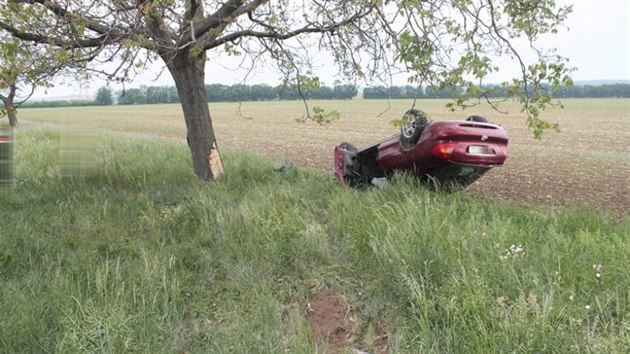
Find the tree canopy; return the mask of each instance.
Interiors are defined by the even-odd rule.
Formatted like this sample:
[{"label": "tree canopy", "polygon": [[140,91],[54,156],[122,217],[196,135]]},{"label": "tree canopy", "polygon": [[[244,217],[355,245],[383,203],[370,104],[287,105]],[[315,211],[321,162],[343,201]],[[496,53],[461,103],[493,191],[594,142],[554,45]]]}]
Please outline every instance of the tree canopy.
[{"label": "tree canopy", "polygon": [[105,87],[100,87],[97,92],[95,99],[95,103],[99,105],[109,105],[113,104],[113,97],[112,92],[109,88]]},{"label": "tree canopy", "polygon": [[[539,111],[552,102],[551,93],[561,85],[570,83],[569,70],[562,57],[536,47],[536,40],[540,35],[556,32],[570,11],[568,7],[557,7],[554,0],[343,0],[235,0],[213,1],[191,0],[0,0],[0,28],[16,38],[50,48],[63,49],[65,54],[57,54],[65,61],[93,59],[88,71],[115,80],[129,80],[149,62],[161,60],[175,81],[186,122],[195,173],[203,179],[214,179],[222,169],[204,86],[207,51],[216,51],[243,58],[243,65],[268,60],[276,64],[288,84],[295,85],[299,92],[321,85],[311,62],[314,54],[327,51],[334,59],[341,77],[349,81],[383,79],[398,70],[410,73],[410,83],[428,85],[440,90],[452,87],[464,87],[455,93],[453,106],[469,104],[470,100],[490,99],[482,84],[489,75],[499,70],[495,58],[509,56],[520,66],[520,74],[505,85],[507,94],[519,100],[536,135],[552,125],[539,118]],[[311,114],[307,107],[308,116],[315,120],[327,120],[322,108],[314,107]],[[526,43],[525,50],[535,58],[528,62],[518,42]]]},{"label": "tree canopy", "polygon": [[0,115],[8,115],[11,125],[15,126],[17,122],[17,108],[29,99],[37,87],[48,88],[52,86],[51,81],[55,76],[74,73],[81,71],[86,63],[94,58],[75,55],[82,50],[78,48],[69,48],[49,47],[32,42],[21,40],[0,28],[0,71],[0,99],[5,109]]},{"label": "tree canopy", "polygon": [[10,36],[6,33],[0,32],[0,51],[2,54],[0,57],[0,99],[4,108],[0,113],[0,117],[7,115],[12,126],[17,125],[17,115],[16,110],[19,105],[30,97],[37,86],[49,86],[47,78],[55,75],[59,68],[53,64],[50,57],[31,44],[25,43]]}]

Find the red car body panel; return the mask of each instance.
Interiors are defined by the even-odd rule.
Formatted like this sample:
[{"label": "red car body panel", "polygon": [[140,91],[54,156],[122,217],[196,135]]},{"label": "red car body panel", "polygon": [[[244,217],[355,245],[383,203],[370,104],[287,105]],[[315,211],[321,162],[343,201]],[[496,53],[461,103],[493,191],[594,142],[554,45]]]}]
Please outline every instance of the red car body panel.
[{"label": "red car body panel", "polygon": [[335,149],[335,170],[340,179],[347,184],[370,184],[373,178],[389,177],[396,170],[411,170],[419,180],[434,180],[441,184],[456,184],[464,187],[473,182],[490,169],[503,164],[507,157],[508,134],[502,127],[488,123],[465,121],[432,121],[427,124],[415,145],[405,148],[401,142],[401,135],[397,134],[356,152],[356,161],[360,167],[349,171],[349,166],[354,162],[348,160],[353,156],[342,144]]}]

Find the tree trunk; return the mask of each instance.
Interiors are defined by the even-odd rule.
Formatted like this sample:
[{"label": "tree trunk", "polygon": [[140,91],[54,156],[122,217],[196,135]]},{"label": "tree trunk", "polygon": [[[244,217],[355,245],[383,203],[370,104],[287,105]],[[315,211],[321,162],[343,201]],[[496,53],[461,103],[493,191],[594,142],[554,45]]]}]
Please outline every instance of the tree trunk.
[{"label": "tree trunk", "polygon": [[17,112],[13,104],[12,99],[13,98],[9,97],[0,96],[0,100],[4,106],[11,126],[14,127],[17,125]]},{"label": "tree trunk", "polygon": [[205,76],[205,53],[195,57],[186,50],[180,52],[174,57],[164,59],[171,74],[176,84],[187,128],[187,135],[189,146],[191,151],[194,171],[197,176],[205,180],[215,180],[223,171],[223,167],[216,141],[207,99],[204,80]]},{"label": "tree trunk", "polygon": [[17,116],[16,109],[11,105],[7,106],[6,106],[8,118],[11,126],[14,127],[17,125]]}]

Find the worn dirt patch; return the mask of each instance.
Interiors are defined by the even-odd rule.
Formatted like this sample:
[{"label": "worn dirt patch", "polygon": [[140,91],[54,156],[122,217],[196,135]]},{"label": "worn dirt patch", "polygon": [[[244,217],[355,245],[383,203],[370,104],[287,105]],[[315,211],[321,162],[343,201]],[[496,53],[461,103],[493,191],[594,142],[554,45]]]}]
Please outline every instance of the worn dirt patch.
[{"label": "worn dirt patch", "polygon": [[329,351],[333,353],[338,353],[342,352],[344,348],[350,346],[349,339],[349,332],[346,325],[346,319],[350,310],[349,306],[340,295],[328,290],[324,290],[313,295],[308,304],[308,320],[311,326],[314,338],[317,343],[325,347]]}]

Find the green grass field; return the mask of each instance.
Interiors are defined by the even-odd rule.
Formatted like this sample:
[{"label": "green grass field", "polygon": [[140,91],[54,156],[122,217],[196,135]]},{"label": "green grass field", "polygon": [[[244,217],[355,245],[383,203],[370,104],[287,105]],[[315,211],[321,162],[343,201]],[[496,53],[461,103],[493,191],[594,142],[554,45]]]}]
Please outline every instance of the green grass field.
[{"label": "green grass field", "polygon": [[[0,189],[0,353],[83,352],[313,353],[366,351],[399,353],[578,352],[623,353],[630,348],[630,220],[606,212],[535,204],[523,209],[514,202],[465,194],[440,194],[423,189],[402,175],[387,189],[352,190],[344,187],[328,172],[299,166],[282,175],[271,172],[285,152],[261,149],[275,160],[239,150],[241,135],[227,132],[230,126],[256,136],[286,127],[285,136],[302,141],[308,152],[316,136],[333,140],[349,134],[361,144],[392,129],[384,125],[363,137],[362,112],[342,123],[345,130],[332,137],[321,133],[333,128],[297,125],[283,117],[268,117],[276,126],[260,132],[258,119],[246,120],[228,115],[234,105],[218,106],[215,116],[227,171],[217,183],[207,184],[193,177],[177,106],[51,110],[24,110],[16,145],[15,187]],[[59,125],[48,123],[73,119],[98,128],[92,142],[93,170],[87,178],[63,177]],[[618,126],[622,137],[627,126]],[[316,149],[308,156],[316,160]]]}]

